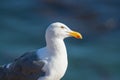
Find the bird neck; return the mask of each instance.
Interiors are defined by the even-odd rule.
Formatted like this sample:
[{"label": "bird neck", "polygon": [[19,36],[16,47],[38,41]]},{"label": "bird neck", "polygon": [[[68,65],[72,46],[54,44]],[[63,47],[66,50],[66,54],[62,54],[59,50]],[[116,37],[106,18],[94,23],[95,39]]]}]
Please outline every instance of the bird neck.
[{"label": "bird neck", "polygon": [[65,55],[66,53],[66,47],[64,43],[63,39],[55,38],[46,38],[47,47],[51,54],[58,55],[63,55],[61,54]]}]

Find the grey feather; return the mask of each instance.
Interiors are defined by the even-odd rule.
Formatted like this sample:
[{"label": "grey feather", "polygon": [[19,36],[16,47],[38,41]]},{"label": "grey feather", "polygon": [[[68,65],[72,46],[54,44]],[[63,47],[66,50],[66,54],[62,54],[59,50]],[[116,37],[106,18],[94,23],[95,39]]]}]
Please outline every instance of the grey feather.
[{"label": "grey feather", "polygon": [[16,59],[15,60],[14,62],[10,64],[9,68],[5,67],[7,66],[0,67],[0,80],[36,80],[40,77],[46,76],[45,75],[45,73],[42,69],[45,64],[43,61],[38,58],[35,51],[31,52],[28,52],[26,53],[20,57]]}]

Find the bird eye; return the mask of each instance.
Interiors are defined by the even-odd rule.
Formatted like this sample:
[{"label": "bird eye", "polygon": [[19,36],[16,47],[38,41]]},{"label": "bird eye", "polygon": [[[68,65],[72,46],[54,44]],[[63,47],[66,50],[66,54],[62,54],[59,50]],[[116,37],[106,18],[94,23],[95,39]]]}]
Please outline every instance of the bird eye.
[{"label": "bird eye", "polygon": [[64,29],[64,26],[61,26],[62,29]]}]

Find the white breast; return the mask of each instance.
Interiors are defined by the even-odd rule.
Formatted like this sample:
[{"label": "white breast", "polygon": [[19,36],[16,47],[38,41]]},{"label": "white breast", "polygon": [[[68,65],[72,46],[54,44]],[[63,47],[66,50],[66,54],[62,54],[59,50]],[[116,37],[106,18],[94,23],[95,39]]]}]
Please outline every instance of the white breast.
[{"label": "white breast", "polygon": [[52,58],[49,62],[47,66],[48,66],[48,75],[51,76],[52,79],[50,80],[58,80],[63,77],[63,76],[65,73],[67,66],[67,59],[66,61],[65,57],[55,57],[53,58]]},{"label": "white breast", "polygon": [[[43,69],[46,73],[46,76],[45,77],[41,77],[37,80],[60,80],[63,76],[64,75],[67,68],[67,63],[68,65],[67,60],[67,54],[63,54],[57,55],[53,56],[55,55],[50,55],[45,47],[44,50],[41,51],[41,48],[38,52],[38,56],[42,59],[43,59],[46,64],[43,68]],[[43,53],[40,52],[44,52],[44,56]]]}]

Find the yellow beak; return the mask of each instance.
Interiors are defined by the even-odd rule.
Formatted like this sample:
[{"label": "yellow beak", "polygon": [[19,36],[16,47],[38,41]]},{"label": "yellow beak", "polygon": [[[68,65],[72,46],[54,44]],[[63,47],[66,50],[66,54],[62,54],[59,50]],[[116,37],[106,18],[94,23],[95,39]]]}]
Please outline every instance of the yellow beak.
[{"label": "yellow beak", "polygon": [[69,31],[69,35],[74,37],[78,39],[82,39],[83,38],[81,34],[80,33],[75,31],[71,31],[70,33]]}]

